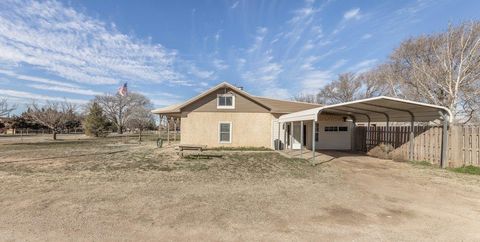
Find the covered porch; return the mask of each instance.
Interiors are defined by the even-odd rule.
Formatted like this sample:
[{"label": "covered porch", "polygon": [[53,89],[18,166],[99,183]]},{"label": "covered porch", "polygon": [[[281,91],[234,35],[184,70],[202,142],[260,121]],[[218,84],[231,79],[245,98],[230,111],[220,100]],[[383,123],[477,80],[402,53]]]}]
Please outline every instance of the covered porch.
[{"label": "covered porch", "polygon": [[[355,142],[355,127],[360,123],[364,126],[368,127],[373,123],[383,122],[387,128],[393,123],[410,126],[408,149],[408,159],[413,161],[414,153],[414,127],[417,122],[441,122],[443,126],[442,133],[441,166],[446,168],[446,162],[448,142],[448,126],[452,116],[451,111],[444,107],[394,98],[381,96],[372,98],[315,108],[280,116],[276,124],[277,132],[274,142],[275,149],[280,150],[287,154],[291,154],[317,162],[317,157],[322,155],[324,150],[356,151]],[[387,132],[387,140],[389,140]]]},{"label": "covered porch", "polygon": [[177,105],[174,105],[163,108],[152,110],[152,113],[159,116],[159,126],[158,130],[159,134],[159,137],[163,139],[168,143],[180,141],[181,135],[181,120],[182,114],[179,110]]}]

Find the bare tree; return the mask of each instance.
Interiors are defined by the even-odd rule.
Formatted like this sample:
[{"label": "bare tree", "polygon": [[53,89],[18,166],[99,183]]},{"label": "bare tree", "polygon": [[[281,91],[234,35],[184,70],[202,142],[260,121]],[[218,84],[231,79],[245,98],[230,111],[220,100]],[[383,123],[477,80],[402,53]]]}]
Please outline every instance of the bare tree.
[{"label": "bare tree", "polygon": [[298,94],[292,98],[295,101],[301,102],[314,103],[319,103],[318,99],[317,101],[317,96],[314,94],[298,93],[300,94]]},{"label": "bare tree", "polygon": [[402,87],[402,83],[398,81],[395,77],[395,70],[390,63],[385,63],[387,64],[382,64],[375,68],[358,76],[358,78],[362,84],[363,97],[366,98],[385,95],[387,96],[405,98]]},{"label": "bare tree", "polygon": [[76,120],[76,106],[73,104],[65,101],[63,102],[48,102],[42,106],[37,105],[35,102],[29,105],[27,109],[26,116],[34,121],[51,129],[53,133],[53,138],[55,141],[57,137],[57,133],[61,131],[67,125],[69,121]]},{"label": "bare tree", "polygon": [[8,116],[10,113],[16,109],[16,106],[14,105],[9,105],[8,100],[5,98],[1,98],[0,101],[0,117]]},{"label": "bare tree", "polygon": [[145,129],[156,126],[155,125],[154,117],[150,111],[151,109],[144,106],[140,106],[135,108],[134,109],[126,124],[128,128],[133,129],[137,129],[139,132],[139,140],[137,141],[141,142],[142,140],[142,133]]},{"label": "bare tree", "polygon": [[352,101],[357,99],[361,97],[360,91],[361,93],[362,84],[359,80],[354,73],[350,72],[339,74],[338,79],[333,81],[322,88],[317,95],[317,99],[322,103],[327,104],[334,104],[344,102]]},{"label": "bare tree", "polygon": [[446,32],[409,39],[403,42],[392,54],[388,64],[392,69],[389,73],[388,78],[396,80],[401,87],[397,89],[407,98],[448,107],[454,114],[457,120],[467,122],[472,118],[479,107],[480,81],[480,22],[468,22],[455,27],[451,25]]},{"label": "bare tree", "polygon": [[117,129],[117,133],[122,134],[127,122],[134,112],[140,107],[144,107],[148,109],[150,107],[151,103],[149,99],[142,95],[137,93],[129,93],[128,95],[122,96],[118,94],[113,95],[109,94],[101,95],[95,97],[94,102],[98,103],[102,108],[108,120],[114,124]]}]

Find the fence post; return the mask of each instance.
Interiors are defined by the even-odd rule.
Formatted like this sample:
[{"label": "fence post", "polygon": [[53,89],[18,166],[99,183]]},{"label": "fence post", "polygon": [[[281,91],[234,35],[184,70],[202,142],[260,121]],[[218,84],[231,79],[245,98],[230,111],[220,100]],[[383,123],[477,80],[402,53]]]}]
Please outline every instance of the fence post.
[{"label": "fence post", "polygon": [[415,135],[414,131],[415,126],[414,122],[415,122],[414,118],[412,117],[410,125],[410,129],[409,146],[409,160],[412,161],[416,158],[414,156],[415,148],[414,143]]},{"label": "fence post", "polygon": [[456,167],[460,166],[464,163],[462,154],[463,142],[463,136],[462,132],[463,130],[461,126],[457,125],[451,125],[450,129],[451,137],[450,148],[451,146],[450,153],[450,159],[449,164],[450,162],[451,166]]}]

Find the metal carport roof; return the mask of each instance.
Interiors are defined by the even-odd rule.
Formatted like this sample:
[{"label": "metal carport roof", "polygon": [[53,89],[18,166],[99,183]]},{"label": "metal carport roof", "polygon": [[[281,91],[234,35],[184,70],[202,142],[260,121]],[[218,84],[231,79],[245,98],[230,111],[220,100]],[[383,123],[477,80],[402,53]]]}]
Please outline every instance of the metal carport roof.
[{"label": "metal carport roof", "polygon": [[[442,120],[443,124],[442,134],[441,165],[444,169],[446,165],[445,160],[447,156],[448,138],[447,129],[448,131],[448,123],[452,121],[453,116],[450,109],[440,106],[383,96],[371,98],[314,108],[280,116],[278,121],[281,123],[311,120],[315,123],[318,121],[318,116],[322,114],[330,114],[343,115],[351,117],[354,123],[359,122],[386,122],[387,130],[390,122],[410,122],[409,155],[409,159],[413,161],[414,147],[414,122],[427,122],[431,121]],[[315,129],[312,129],[312,148],[315,147]],[[315,158],[315,149],[313,148],[313,158]]]},{"label": "metal carport roof", "polygon": [[301,111],[280,116],[279,121],[282,122],[286,122],[306,120],[318,121],[318,114],[333,114],[350,116],[354,118],[356,122],[383,122],[387,121],[392,122],[409,122],[413,121],[418,122],[425,122],[439,120],[443,115],[448,115],[448,121],[451,121],[452,117],[451,111],[445,107],[395,98],[382,96],[365,99],[320,107]]}]

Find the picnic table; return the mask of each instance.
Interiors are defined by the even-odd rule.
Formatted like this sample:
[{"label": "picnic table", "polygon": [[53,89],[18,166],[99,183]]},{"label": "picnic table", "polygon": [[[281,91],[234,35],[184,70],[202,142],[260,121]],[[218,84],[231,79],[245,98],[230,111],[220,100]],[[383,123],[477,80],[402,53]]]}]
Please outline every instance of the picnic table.
[{"label": "picnic table", "polygon": [[183,157],[183,151],[188,150],[192,150],[196,151],[203,152],[203,150],[205,150],[207,146],[205,145],[198,145],[186,144],[182,144],[178,146],[179,151],[179,155]]}]

